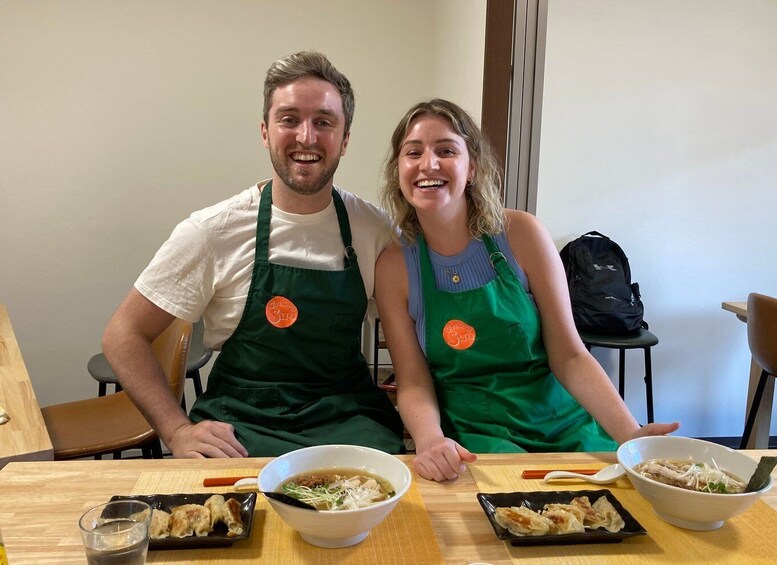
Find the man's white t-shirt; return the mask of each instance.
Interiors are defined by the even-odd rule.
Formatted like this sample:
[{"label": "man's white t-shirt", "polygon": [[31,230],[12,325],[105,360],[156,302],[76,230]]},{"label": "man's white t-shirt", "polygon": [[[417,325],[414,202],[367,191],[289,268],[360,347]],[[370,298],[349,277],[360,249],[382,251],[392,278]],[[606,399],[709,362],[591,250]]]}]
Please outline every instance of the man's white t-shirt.
[{"label": "man's white t-shirt", "polygon": [[[176,227],[135,283],[135,288],[158,307],[183,320],[194,322],[202,317],[205,324],[204,346],[217,350],[235,331],[244,310],[254,265],[258,209],[261,193],[257,184],[228,199],[194,213]],[[290,214],[272,206],[269,261],[277,264],[323,270],[342,270],[344,266],[344,249],[333,201],[327,208],[315,214]],[[373,295],[375,261],[390,239],[391,227],[385,214],[374,205],[336,186],[348,213],[354,247],[368,299]]]}]

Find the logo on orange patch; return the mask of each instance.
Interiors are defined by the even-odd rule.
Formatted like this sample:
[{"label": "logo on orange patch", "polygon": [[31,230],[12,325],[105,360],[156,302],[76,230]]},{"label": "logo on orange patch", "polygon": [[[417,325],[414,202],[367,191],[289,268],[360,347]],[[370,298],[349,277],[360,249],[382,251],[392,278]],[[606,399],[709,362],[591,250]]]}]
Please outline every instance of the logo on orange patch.
[{"label": "logo on orange patch", "polygon": [[266,317],[270,324],[278,328],[286,328],[291,326],[297,321],[298,315],[298,308],[288,299],[281,296],[274,296],[267,304],[265,310]]},{"label": "logo on orange patch", "polygon": [[476,332],[473,327],[459,320],[451,320],[443,327],[443,337],[446,343],[451,347],[458,350],[465,350],[472,346],[476,337]]}]

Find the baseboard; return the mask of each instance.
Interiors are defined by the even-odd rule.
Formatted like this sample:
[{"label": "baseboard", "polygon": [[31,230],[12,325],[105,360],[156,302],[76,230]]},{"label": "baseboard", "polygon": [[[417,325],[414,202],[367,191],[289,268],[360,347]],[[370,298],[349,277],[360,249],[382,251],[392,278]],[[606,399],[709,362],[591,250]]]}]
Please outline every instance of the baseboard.
[{"label": "baseboard", "polygon": [[[732,437],[700,437],[699,439],[722,445],[734,449],[738,449],[741,441],[741,436],[734,436]],[[773,449],[777,448],[777,436],[770,436],[769,441],[769,449]]]}]

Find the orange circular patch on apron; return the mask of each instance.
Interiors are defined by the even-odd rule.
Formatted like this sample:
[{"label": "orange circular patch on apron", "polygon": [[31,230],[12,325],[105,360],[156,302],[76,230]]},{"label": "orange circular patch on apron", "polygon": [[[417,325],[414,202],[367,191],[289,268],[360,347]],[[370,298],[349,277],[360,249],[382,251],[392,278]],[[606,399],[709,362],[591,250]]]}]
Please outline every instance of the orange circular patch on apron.
[{"label": "orange circular patch on apron", "polygon": [[298,315],[298,309],[290,300],[282,296],[276,296],[267,302],[265,310],[266,317],[270,324],[278,328],[286,328],[291,326],[297,321]]},{"label": "orange circular patch on apron", "polygon": [[471,326],[459,320],[450,320],[445,325],[442,332],[445,342],[451,347],[458,350],[462,350],[467,349],[473,345],[476,335],[475,329]]}]

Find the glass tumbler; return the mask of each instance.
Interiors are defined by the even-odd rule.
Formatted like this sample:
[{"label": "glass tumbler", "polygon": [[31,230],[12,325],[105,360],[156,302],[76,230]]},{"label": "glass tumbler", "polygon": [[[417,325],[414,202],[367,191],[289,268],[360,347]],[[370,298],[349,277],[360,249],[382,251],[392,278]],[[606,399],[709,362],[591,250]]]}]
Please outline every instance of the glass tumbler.
[{"label": "glass tumbler", "polygon": [[152,508],[144,502],[136,500],[120,500],[99,505],[85,512],[79,520],[79,525],[85,549],[88,565],[145,565],[149,541],[149,530]]}]

